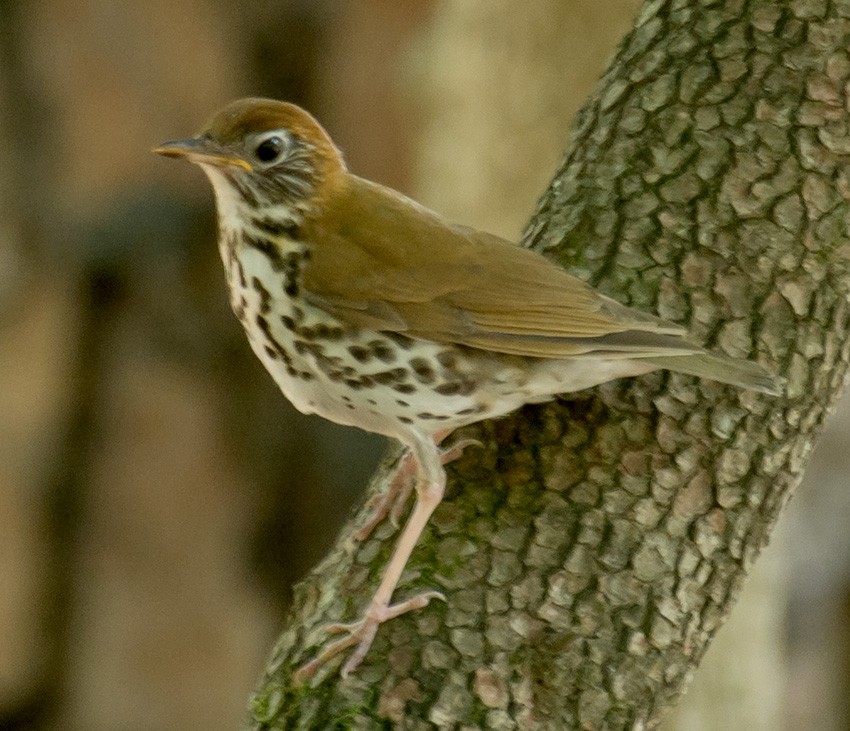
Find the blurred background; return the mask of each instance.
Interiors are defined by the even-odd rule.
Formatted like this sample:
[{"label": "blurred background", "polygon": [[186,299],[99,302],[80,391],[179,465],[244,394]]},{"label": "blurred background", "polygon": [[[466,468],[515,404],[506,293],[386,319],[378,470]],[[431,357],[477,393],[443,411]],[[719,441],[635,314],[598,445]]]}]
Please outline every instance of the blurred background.
[{"label": "blurred background", "polygon": [[[454,219],[516,239],[563,153],[571,119],[637,12],[638,0],[406,0],[242,0],[0,0],[0,728],[113,730],[236,729],[283,617],[292,585],[328,548],[384,450],[382,440],[294,413],[251,354],[228,307],[216,248],[212,194],[200,171],[149,154],[154,143],[192,134],[215,109],[237,96],[264,95],[302,103],[321,119],[357,173],[403,190]],[[781,529],[698,675],[692,691],[667,724],[669,729],[850,729],[850,448],[850,403],[833,418]]]}]

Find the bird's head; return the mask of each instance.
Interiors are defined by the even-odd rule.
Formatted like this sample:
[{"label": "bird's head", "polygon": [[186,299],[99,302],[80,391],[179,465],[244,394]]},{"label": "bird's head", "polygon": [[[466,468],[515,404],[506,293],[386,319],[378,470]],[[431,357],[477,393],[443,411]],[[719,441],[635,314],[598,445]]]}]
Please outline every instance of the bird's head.
[{"label": "bird's head", "polygon": [[324,197],[346,170],[341,154],[320,124],[307,112],[293,104],[261,98],[246,98],[231,103],[216,113],[196,137],[165,142],[154,148],[154,152],[170,157],[181,158],[200,165],[213,183],[221,207],[230,203],[255,209],[279,206],[295,211],[308,209]]}]

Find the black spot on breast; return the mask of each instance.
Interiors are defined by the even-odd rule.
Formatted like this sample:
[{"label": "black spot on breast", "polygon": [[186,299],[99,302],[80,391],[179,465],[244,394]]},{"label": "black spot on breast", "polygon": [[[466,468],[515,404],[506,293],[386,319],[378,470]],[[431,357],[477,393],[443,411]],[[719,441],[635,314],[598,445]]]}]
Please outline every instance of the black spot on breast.
[{"label": "black spot on breast", "polygon": [[372,355],[371,351],[366,347],[358,345],[352,345],[347,348],[348,352],[360,363],[366,363],[371,359]]},{"label": "black spot on breast", "polygon": [[368,346],[376,358],[386,363],[392,363],[396,357],[396,351],[390,347],[385,340],[373,340],[368,343]]},{"label": "black spot on breast", "polygon": [[410,405],[408,402],[403,400],[397,399],[396,404],[403,407],[409,407]]},{"label": "black spot on breast", "polygon": [[408,394],[416,392],[416,387],[410,384],[401,383],[399,384],[394,384],[390,387],[394,390],[400,393]]},{"label": "black spot on breast", "polygon": [[284,282],[283,289],[286,294],[292,297],[298,296],[299,290],[299,284],[298,280],[299,276],[302,257],[303,256],[300,252],[290,251],[283,257],[282,264],[282,268],[284,272]]},{"label": "black spot on breast", "polygon": [[275,360],[279,357],[278,352],[273,348],[269,345],[267,344],[263,346],[265,353],[271,358]]},{"label": "black spot on breast", "polygon": [[449,369],[453,368],[457,365],[458,357],[456,353],[447,349],[446,351],[441,351],[436,357],[438,362],[444,367]]},{"label": "black spot on breast", "polygon": [[452,386],[456,383],[457,387],[456,393],[459,395],[470,395],[475,390],[477,383],[475,379],[469,375],[457,382],[452,382]]},{"label": "black spot on breast", "polygon": [[245,273],[243,265],[240,259],[236,258],[236,267],[240,285],[243,289],[247,286]]},{"label": "black spot on breast", "polygon": [[284,270],[284,261],[280,251],[276,245],[268,239],[246,235],[242,238],[246,245],[262,253],[268,259],[273,270],[277,272]]},{"label": "black spot on breast", "polygon": [[427,420],[446,420],[450,417],[446,415],[439,415],[428,412],[417,413],[416,416],[418,419]]},{"label": "black spot on breast", "polygon": [[400,347],[408,351],[413,345],[415,341],[411,338],[391,331],[382,331],[383,335],[394,342]]},{"label": "black spot on breast", "polygon": [[290,375],[296,375],[291,363],[291,358],[287,352],[275,338],[271,330],[267,319],[260,314],[258,314],[255,319],[256,324],[263,334],[267,341],[265,346],[274,350],[285,364]]},{"label": "black spot on breast", "polygon": [[407,371],[403,368],[395,368],[390,370],[371,374],[371,377],[378,383],[386,385],[393,383],[401,382],[407,378]]},{"label": "black spot on breast", "polygon": [[435,372],[433,368],[425,358],[414,358],[410,360],[409,364],[419,382],[425,384],[431,383],[435,380],[436,376]]},{"label": "black spot on breast", "polygon": [[405,424],[412,424],[414,420],[406,416],[399,416],[395,418],[399,421]]},{"label": "black spot on breast", "polygon": [[263,285],[257,277],[252,277],[252,287],[258,294],[260,298],[260,314],[267,315],[271,308],[271,296],[268,290]]},{"label": "black spot on breast", "polygon": [[273,219],[269,217],[258,217],[251,220],[255,227],[265,233],[278,236],[285,236],[292,239],[299,239],[299,225],[290,219]]},{"label": "black spot on breast", "polygon": [[462,384],[458,382],[448,382],[439,385],[434,388],[434,391],[442,395],[456,395],[460,393],[462,386]]},{"label": "black spot on breast", "polygon": [[315,337],[321,339],[329,341],[337,341],[342,339],[344,332],[342,327],[331,326],[324,323],[319,323],[314,327]]},{"label": "black spot on breast", "polygon": [[296,340],[292,342],[297,354],[302,354],[309,353],[317,357],[322,356],[323,348],[322,344],[300,340]]},{"label": "black spot on breast", "polygon": [[293,318],[287,315],[281,315],[280,319],[285,328],[293,332],[298,332],[298,329]]}]

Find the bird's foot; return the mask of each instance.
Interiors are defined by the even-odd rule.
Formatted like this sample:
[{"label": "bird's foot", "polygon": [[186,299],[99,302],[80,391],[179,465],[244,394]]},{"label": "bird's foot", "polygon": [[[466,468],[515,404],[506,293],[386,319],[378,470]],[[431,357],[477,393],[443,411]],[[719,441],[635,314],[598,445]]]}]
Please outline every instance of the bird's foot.
[{"label": "bird's foot", "polygon": [[[367,539],[374,529],[388,516],[394,528],[398,528],[405,509],[416,483],[417,467],[415,457],[412,452],[406,452],[402,457],[386,492],[373,497],[369,505],[371,511],[364,525],[354,533],[354,538],[361,542]],[[479,440],[469,438],[460,440],[440,452],[440,463],[445,465],[459,458],[468,446],[484,446]]]},{"label": "bird's foot", "polygon": [[441,464],[445,465],[460,458],[466,448],[472,446],[483,448],[484,444],[479,440],[472,438],[465,438],[457,441],[445,449],[441,451],[440,456]]},{"label": "bird's foot", "polygon": [[341,668],[340,675],[345,678],[358,667],[366,655],[381,624],[389,620],[411,611],[425,607],[433,598],[446,602],[445,596],[437,591],[426,591],[405,601],[391,605],[372,603],[362,620],[348,624],[329,624],[327,630],[332,633],[347,633],[347,636],[329,645],[315,658],[296,670],[293,677],[294,681],[300,684],[312,677],[319,668],[347,649],[354,647],[354,651]]},{"label": "bird's foot", "polygon": [[368,506],[371,510],[365,524],[354,533],[354,538],[361,542],[367,539],[374,529],[389,515],[394,527],[398,527],[400,518],[409,499],[415,484],[416,468],[416,462],[413,453],[409,451],[403,454],[386,492],[373,497]]}]

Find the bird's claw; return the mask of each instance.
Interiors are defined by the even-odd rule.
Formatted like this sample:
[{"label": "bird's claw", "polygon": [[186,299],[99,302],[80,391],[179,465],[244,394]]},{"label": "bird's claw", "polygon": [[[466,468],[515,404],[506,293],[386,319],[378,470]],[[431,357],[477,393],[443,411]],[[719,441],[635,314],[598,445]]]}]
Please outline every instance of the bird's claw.
[{"label": "bird's claw", "polygon": [[357,668],[365,657],[374,639],[378,628],[382,623],[413,610],[425,607],[432,599],[447,600],[441,592],[431,590],[417,595],[405,601],[392,605],[384,605],[370,606],[363,619],[353,623],[334,623],[327,626],[326,630],[331,633],[348,633],[348,635],[327,646],[318,656],[296,670],[293,676],[294,683],[301,684],[314,675],[319,668],[341,653],[354,646],[354,651],[341,668],[340,675],[344,679]]},{"label": "bird's claw", "polygon": [[458,459],[466,448],[474,445],[483,449],[484,445],[480,440],[472,438],[465,438],[459,440],[440,452],[440,462],[444,465],[454,461]]}]

